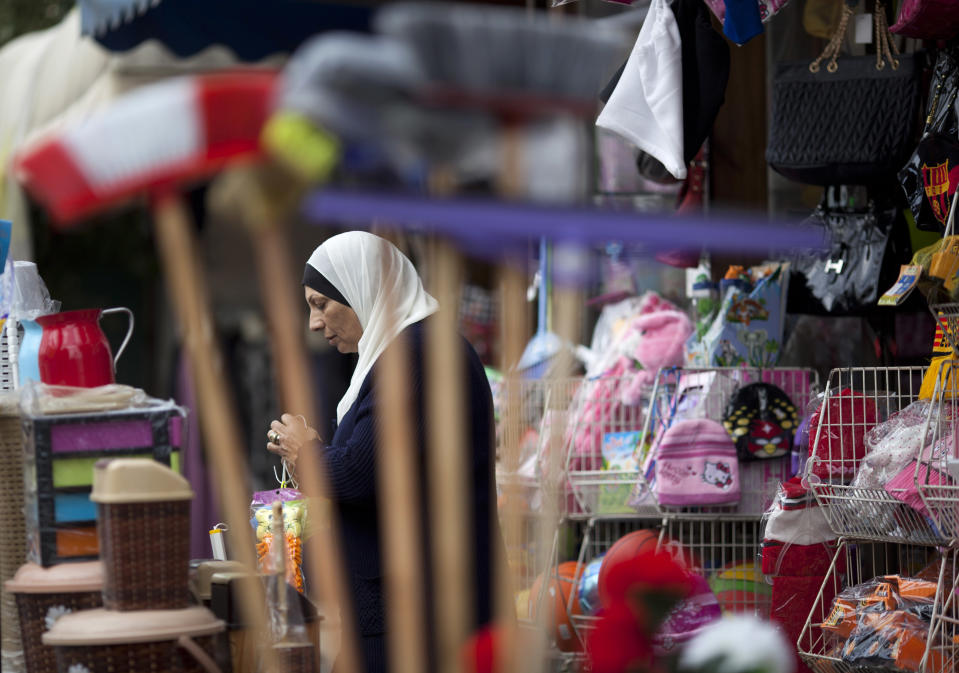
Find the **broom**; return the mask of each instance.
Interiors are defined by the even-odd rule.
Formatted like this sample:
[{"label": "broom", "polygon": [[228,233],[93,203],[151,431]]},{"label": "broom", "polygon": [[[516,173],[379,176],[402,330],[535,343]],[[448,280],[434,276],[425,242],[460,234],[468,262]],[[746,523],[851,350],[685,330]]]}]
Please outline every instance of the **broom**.
[{"label": "broom", "polygon": [[[235,411],[226,385],[221,353],[214,338],[209,297],[190,214],[176,191],[179,186],[206,178],[228,164],[258,158],[260,130],[269,112],[275,77],[272,73],[251,72],[178,79],[143,88],[123,97],[106,110],[82,124],[37,141],[18,154],[13,168],[30,193],[49,210],[61,228],[83,217],[138,197],[149,196],[155,220],[159,252],[192,366],[201,409],[200,422],[214,468],[220,475],[221,497],[230,529],[248,538],[235,547],[240,561],[252,569],[256,564],[243,487],[247,480]],[[323,595],[349,613],[349,605],[343,605],[343,583],[337,580],[338,564],[316,560]],[[240,593],[245,620],[259,633],[265,633],[265,615],[252,592]],[[353,638],[344,637],[343,666],[351,673],[357,670]],[[262,649],[268,670],[275,670],[273,651],[269,648]],[[334,536],[326,548],[338,549]]]}]

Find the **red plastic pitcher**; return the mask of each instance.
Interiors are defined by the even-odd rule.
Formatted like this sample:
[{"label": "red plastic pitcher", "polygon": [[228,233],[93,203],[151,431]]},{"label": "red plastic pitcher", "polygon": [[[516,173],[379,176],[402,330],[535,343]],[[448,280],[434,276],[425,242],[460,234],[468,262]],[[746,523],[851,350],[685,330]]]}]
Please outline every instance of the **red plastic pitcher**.
[{"label": "red plastic pitcher", "polygon": [[[43,329],[38,361],[41,382],[48,384],[87,387],[95,387],[115,382],[115,365],[131,338],[134,324],[133,312],[127,308],[118,307],[107,309],[92,309],[69,311],[38,317],[37,321]],[[111,352],[110,345],[99,324],[101,316],[116,313],[125,313],[130,321],[127,332],[115,358]]]}]

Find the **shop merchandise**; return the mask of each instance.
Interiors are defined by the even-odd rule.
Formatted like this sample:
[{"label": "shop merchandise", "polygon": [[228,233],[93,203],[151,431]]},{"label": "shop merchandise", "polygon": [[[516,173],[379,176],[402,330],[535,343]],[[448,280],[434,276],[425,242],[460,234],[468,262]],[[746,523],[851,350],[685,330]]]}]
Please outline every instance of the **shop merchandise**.
[{"label": "shop merchandise", "polygon": [[278,502],[282,504],[282,530],[284,535],[283,548],[287,555],[286,569],[288,582],[300,592],[304,591],[304,578],[302,568],[302,547],[307,531],[307,500],[298,490],[289,488],[280,488],[269,491],[255,493],[251,503],[251,524],[255,529],[257,544],[257,556],[258,568],[263,572],[271,574],[277,572],[274,549],[275,542],[273,505]]},{"label": "shop merchandise", "polygon": [[[885,24],[883,3],[878,2],[874,17],[876,56],[838,57],[853,10],[846,4],[834,38],[816,60],[778,64],[773,83],[772,108],[766,158],[772,168],[789,179],[810,184],[868,184],[892,175],[901,168],[914,146],[915,112],[919,105],[921,61],[916,55],[898,54]],[[863,123],[859,110],[871,110],[870,123]]]},{"label": "shop merchandise", "polygon": [[735,446],[724,428],[718,422],[708,419],[678,421],[668,429],[655,449],[654,462],[654,478],[651,488],[659,504],[669,506],[694,506],[738,503],[740,496],[739,466]]},{"label": "shop merchandise", "polygon": [[792,441],[799,422],[796,407],[783,390],[769,383],[753,383],[741,387],[735,394],[726,411],[722,424],[735,442],[740,461],[771,459],[784,456],[792,451]]},{"label": "shop merchandise", "polygon": [[[908,462],[915,460],[919,453],[931,440],[938,416],[937,410],[928,400],[917,400],[869,430],[864,436],[866,455],[861,462],[851,483],[852,488],[871,489],[880,489],[896,476]],[[934,414],[927,427],[923,437],[923,428],[930,417],[930,413]]]},{"label": "shop merchandise", "polygon": [[823,481],[845,481],[853,478],[866,451],[865,434],[880,421],[874,399],[852,389],[843,389],[838,394],[830,396],[828,405],[819,405],[813,413],[810,423],[809,444],[809,460],[812,464],[811,473]]},{"label": "shop merchandise", "polygon": [[668,654],[678,651],[685,643],[693,638],[705,628],[720,618],[722,614],[719,601],[705,578],[694,573],[690,573],[691,594],[678,602],[666,618],[653,638],[654,646],[658,654]]},{"label": "shop merchandise", "polygon": [[909,259],[902,252],[905,246],[896,233],[906,231],[898,209],[893,203],[881,203],[871,198],[862,206],[853,206],[835,198],[835,188],[829,186],[815,211],[806,219],[805,224],[821,228],[825,249],[801,254],[791,259],[788,306],[793,313],[846,315],[874,311],[881,292],[892,285],[899,270],[899,264]]},{"label": "shop merchandise", "polygon": [[631,513],[635,511],[627,504],[640,466],[642,433],[638,431],[604,433],[602,448],[602,471],[618,473],[608,478],[624,483],[618,484],[602,484],[599,489],[598,501],[595,510],[596,514]]},{"label": "shop merchandise", "polygon": [[[756,10],[761,21],[765,23],[769,21],[781,10],[788,4],[789,0],[754,0],[753,4],[756,5]],[[725,0],[706,0],[706,4],[719,21],[725,24],[725,20],[728,4]],[[742,7],[736,7],[737,10],[744,11]]]},{"label": "shop merchandise", "polygon": [[[546,575],[539,575],[530,590],[530,610],[533,620],[542,614],[550,615],[553,620],[552,634],[560,651],[573,652],[582,650],[582,645],[571,622],[571,616],[582,614],[579,600],[569,600],[577,593],[577,574],[578,566],[576,562],[570,561],[551,569]],[[544,606],[539,606],[539,599],[543,594]],[[544,595],[543,585],[546,584]]]},{"label": "shop merchandise", "polygon": [[581,576],[578,590],[578,594],[581,610],[584,615],[593,615],[598,611],[600,606],[599,587],[599,571],[606,555],[601,554],[586,564]]},{"label": "shop merchandise", "polygon": [[[889,575],[878,577],[868,582],[845,589],[836,596],[831,612],[821,625],[822,630],[835,644],[836,656],[853,665],[887,667],[908,671],[917,671],[926,649],[929,624],[937,591],[937,583],[918,579]],[[942,665],[941,653],[935,648],[930,650],[930,670],[940,670]]]},{"label": "shop merchandise", "polygon": [[676,19],[666,0],[652,0],[638,37],[618,83],[596,121],[596,125],[622,136],[636,147],[658,160],[676,180],[685,179],[687,171],[683,143],[683,87],[682,41]]},{"label": "shop merchandise", "polygon": [[755,561],[732,561],[710,573],[708,578],[709,586],[715,594],[724,614],[746,614],[762,612],[769,601],[771,590],[761,574]]},{"label": "shop merchandise", "polygon": [[926,40],[949,40],[959,33],[959,7],[948,0],[904,0],[900,5],[896,22],[890,28],[890,32],[909,37]]},{"label": "shop merchandise", "polygon": [[746,277],[721,285],[722,301],[708,328],[702,336],[694,335],[686,342],[686,366],[695,368],[748,366],[765,368],[776,366],[781,350],[786,307],[785,302],[788,285],[788,277],[785,266],[776,265],[755,270],[758,278],[753,285]]},{"label": "shop merchandise", "polygon": [[[954,108],[959,87],[959,50],[952,45],[938,51],[931,79],[924,127],[920,141],[904,166],[897,174],[917,226],[921,230],[942,232],[945,228],[947,215],[959,178],[959,143],[957,137],[959,122]],[[931,6],[938,3],[910,3]]]},{"label": "shop merchandise", "polygon": [[[91,497],[94,480],[94,465],[102,458],[121,456],[149,457],[178,471],[182,449],[185,445],[184,428],[185,410],[171,402],[150,398],[136,389],[119,385],[87,389],[49,386],[32,383],[20,393],[20,407],[24,433],[25,465],[24,484],[28,559],[45,566],[65,561],[90,560],[98,557],[98,538],[96,532],[97,506]],[[38,478],[44,474],[52,476],[49,480]]]},{"label": "shop merchandise", "polygon": [[[712,27],[708,12],[700,0],[671,0],[669,4],[676,21],[681,41],[682,73],[682,103],[683,159],[687,166],[694,160],[711,132],[713,124],[724,101],[730,66],[730,49],[726,42]],[[642,177],[661,183],[674,182],[674,178],[659,159],[640,149],[636,164]],[[626,66],[623,65],[599,96],[606,103],[619,83]]]},{"label": "shop merchandise", "polygon": [[611,570],[619,565],[643,554],[655,552],[659,546],[660,532],[656,530],[641,529],[627,534],[618,539],[607,551],[601,563],[597,579],[597,591],[600,606],[610,606],[612,596],[617,595],[625,591],[625,587],[619,587],[610,581]]}]

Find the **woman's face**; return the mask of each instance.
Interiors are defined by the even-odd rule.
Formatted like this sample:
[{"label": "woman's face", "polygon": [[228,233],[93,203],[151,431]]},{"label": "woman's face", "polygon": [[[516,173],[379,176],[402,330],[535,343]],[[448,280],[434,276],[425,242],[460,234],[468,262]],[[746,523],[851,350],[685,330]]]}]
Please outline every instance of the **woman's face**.
[{"label": "woman's face", "polygon": [[324,337],[341,353],[358,353],[358,344],[363,332],[360,322],[356,314],[351,308],[324,295],[309,287],[304,286],[306,300],[310,308],[309,327],[312,331],[322,332]]}]

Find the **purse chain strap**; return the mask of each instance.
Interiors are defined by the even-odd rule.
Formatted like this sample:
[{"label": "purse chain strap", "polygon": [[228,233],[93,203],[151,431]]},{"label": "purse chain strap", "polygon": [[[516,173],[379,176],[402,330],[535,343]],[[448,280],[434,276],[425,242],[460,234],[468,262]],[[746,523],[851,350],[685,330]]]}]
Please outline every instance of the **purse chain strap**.
[{"label": "purse chain strap", "polygon": [[[876,70],[882,70],[888,62],[894,70],[899,68],[899,60],[894,57],[899,55],[899,51],[890,33],[885,13],[885,8],[881,0],[877,0],[873,15],[875,40],[877,45],[876,52]],[[828,72],[833,73],[839,69],[837,62],[848,27],[849,22],[854,13],[852,8],[848,2],[843,4],[843,10],[838,26],[823,51],[809,66],[809,70],[814,73],[818,72],[823,61],[829,59],[826,68]]]}]

